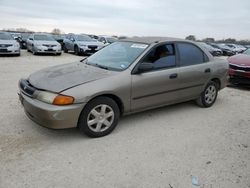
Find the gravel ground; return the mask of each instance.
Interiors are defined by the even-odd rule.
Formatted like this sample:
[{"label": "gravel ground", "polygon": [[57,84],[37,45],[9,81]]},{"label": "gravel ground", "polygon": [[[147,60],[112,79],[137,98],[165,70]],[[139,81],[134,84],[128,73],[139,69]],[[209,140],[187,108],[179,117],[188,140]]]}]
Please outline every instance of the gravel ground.
[{"label": "gravel ground", "polygon": [[233,87],[226,88],[219,93],[218,99],[213,107],[205,109],[197,107],[193,102],[189,102],[140,113],[122,118],[119,125],[111,135],[93,140],[80,134],[77,129],[57,130],[52,130],[39,126],[28,119],[25,115],[17,97],[17,82],[22,77],[27,77],[30,73],[45,67],[75,61],[83,58],[70,54],[62,54],[62,56],[35,56],[23,50],[21,57],[0,57],[0,80],[1,92],[0,99],[1,103],[0,110],[0,187],[10,188],[15,187],[25,187],[29,188],[40,187],[54,187],[109,188],[113,187],[122,188],[138,188],[142,187],[155,188],[188,188],[195,187],[191,181],[192,176],[198,177],[199,187],[206,188],[250,188],[250,100],[249,89]]}]

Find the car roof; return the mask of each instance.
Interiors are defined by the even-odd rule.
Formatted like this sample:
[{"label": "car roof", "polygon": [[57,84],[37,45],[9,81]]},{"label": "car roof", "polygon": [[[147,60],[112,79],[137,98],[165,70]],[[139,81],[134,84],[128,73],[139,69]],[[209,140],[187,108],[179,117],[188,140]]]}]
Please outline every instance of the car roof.
[{"label": "car roof", "polygon": [[[176,41],[174,42],[178,41],[182,42],[184,41],[188,41],[188,40],[181,39],[177,38],[165,37],[135,37],[131,38],[122,39],[119,41],[134,42],[141,43],[150,44],[164,42],[171,42],[172,40],[172,42]],[[192,41],[189,41],[190,42],[192,43]]]}]

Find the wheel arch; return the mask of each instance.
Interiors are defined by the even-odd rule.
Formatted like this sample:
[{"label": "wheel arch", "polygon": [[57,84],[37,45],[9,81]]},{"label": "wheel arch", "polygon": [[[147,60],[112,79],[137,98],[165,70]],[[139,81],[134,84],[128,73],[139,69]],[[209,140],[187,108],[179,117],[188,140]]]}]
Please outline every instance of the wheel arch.
[{"label": "wheel arch", "polygon": [[95,96],[89,100],[88,100],[87,104],[88,103],[93,100],[100,97],[107,97],[113,99],[117,104],[119,108],[121,116],[124,112],[124,105],[122,100],[121,99],[121,98],[114,94],[106,93],[108,94],[102,94]]},{"label": "wheel arch", "polygon": [[221,90],[221,82],[219,78],[212,78],[211,81],[215,82],[217,85],[219,90],[220,88]]}]

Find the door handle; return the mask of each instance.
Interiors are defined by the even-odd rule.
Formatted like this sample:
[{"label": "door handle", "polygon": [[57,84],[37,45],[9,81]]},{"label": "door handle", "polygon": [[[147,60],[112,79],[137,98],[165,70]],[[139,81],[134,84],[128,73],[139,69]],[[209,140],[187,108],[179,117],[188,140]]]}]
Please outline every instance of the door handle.
[{"label": "door handle", "polygon": [[176,73],[172,74],[168,77],[171,79],[174,79],[178,77],[178,74]]},{"label": "door handle", "polygon": [[211,71],[210,67],[209,69],[208,67],[207,70],[206,68],[204,72],[206,73],[210,73]]}]

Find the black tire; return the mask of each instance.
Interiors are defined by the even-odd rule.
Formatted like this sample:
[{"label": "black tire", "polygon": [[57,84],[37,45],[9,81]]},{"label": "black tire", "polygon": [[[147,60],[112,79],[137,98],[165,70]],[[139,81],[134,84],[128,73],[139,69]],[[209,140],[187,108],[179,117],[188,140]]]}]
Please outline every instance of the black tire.
[{"label": "black tire", "polygon": [[198,99],[196,99],[196,102],[199,106],[207,108],[207,107],[211,107],[215,102],[217,98],[219,88],[217,83],[216,83],[212,81],[210,81],[205,88],[204,91],[203,91]]},{"label": "black tire", "polygon": [[63,45],[63,49],[65,53],[68,53],[68,50],[65,45]]},{"label": "black tire", "polygon": [[74,46],[74,53],[77,55],[81,54],[79,53],[79,49],[78,46]]},{"label": "black tire", "polygon": [[[101,137],[107,135],[112,132],[118,123],[120,115],[120,111],[118,106],[116,102],[112,99],[108,97],[99,97],[90,101],[81,112],[78,123],[78,126],[81,132],[87,135],[87,136],[95,138],[96,137]],[[102,123],[100,127],[104,129],[103,131],[95,131],[92,129],[97,129],[98,124],[101,120],[95,116],[93,118],[91,113],[93,110],[97,110],[95,112],[101,113],[102,106],[107,106],[107,109],[111,111],[107,111],[107,114],[110,113],[114,115],[111,117],[106,118],[106,119],[111,118],[109,127]],[[91,120],[99,121],[89,126],[88,122],[92,121]],[[100,108],[100,111],[98,112],[97,108]],[[105,109],[105,115],[106,113],[106,107]]]}]

